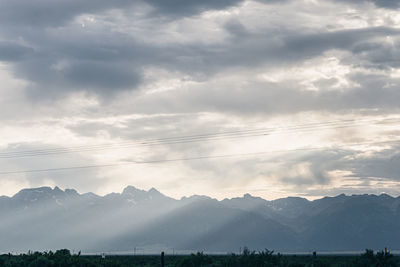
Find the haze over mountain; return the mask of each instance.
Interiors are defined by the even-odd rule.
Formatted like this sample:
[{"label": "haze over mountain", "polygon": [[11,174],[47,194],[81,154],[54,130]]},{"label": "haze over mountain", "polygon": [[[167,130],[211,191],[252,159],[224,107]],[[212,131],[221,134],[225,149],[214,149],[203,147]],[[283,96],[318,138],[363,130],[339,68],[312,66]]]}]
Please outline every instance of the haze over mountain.
[{"label": "haze over mountain", "polygon": [[400,197],[396,198],[388,195],[341,195],[309,201],[303,198],[291,197],[269,201],[246,194],[244,196],[220,201],[206,196],[198,196],[184,197],[178,200],[164,195],[153,188],[147,191],[128,186],[120,193],[112,193],[102,197],[92,193],[79,194],[76,190],[45,187],[25,189],[10,197],[0,196],[0,238],[0,252],[55,249],[62,248],[85,252],[118,251],[132,252],[136,249],[138,253],[154,253],[162,250],[177,251],[239,252],[240,247],[247,246],[251,249],[262,250],[266,248],[277,251],[286,252],[333,251],[355,251],[367,248],[380,249],[386,246],[393,250],[400,249]]},{"label": "haze over mountain", "polygon": [[[271,249],[282,252],[363,250],[389,248],[393,250],[400,249],[400,198],[400,184],[400,0],[105,0],[0,0],[0,252],[67,248],[86,252],[119,251],[146,253],[164,251],[194,251],[237,252],[245,246],[255,250]],[[149,191],[126,186],[131,184]]]}]

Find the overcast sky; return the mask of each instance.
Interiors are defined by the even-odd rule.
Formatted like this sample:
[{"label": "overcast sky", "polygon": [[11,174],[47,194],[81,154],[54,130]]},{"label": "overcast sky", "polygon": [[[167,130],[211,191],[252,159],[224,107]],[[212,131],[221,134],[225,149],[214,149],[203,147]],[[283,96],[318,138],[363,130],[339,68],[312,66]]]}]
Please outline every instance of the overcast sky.
[{"label": "overcast sky", "polygon": [[[113,0],[1,0],[0,6],[0,195],[12,195],[23,188],[47,185],[105,194],[120,191],[129,184],[144,189],[156,188],[166,194],[176,198],[194,194],[206,194],[219,199],[250,193],[268,199],[289,196],[302,196],[311,199],[326,195],[372,193],[400,195],[400,23],[399,0],[331,0],[254,1],[228,0]],[[219,134],[214,140],[197,139],[187,142],[165,142],[155,145],[134,145],[141,140]],[[36,172],[25,171],[99,165],[113,165],[104,167]],[[264,134],[237,134],[258,129],[266,129]],[[29,154],[16,152],[40,150]]]}]

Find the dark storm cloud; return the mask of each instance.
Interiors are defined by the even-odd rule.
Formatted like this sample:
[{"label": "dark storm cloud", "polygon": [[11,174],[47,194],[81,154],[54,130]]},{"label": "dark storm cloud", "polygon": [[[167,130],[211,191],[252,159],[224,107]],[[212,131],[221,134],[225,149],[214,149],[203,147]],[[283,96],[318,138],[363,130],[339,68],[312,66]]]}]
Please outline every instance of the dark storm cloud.
[{"label": "dark storm cloud", "polygon": [[376,5],[381,7],[390,8],[398,8],[400,5],[399,1],[395,0],[368,0]]},{"label": "dark storm cloud", "polygon": [[372,3],[376,5],[378,7],[380,7],[392,9],[396,9],[400,7],[400,4],[398,0],[339,0],[342,2],[346,2],[351,4],[368,3]]},{"label": "dark storm cloud", "polygon": [[210,10],[219,10],[224,9],[228,7],[236,5],[244,1],[242,0],[203,0],[205,1],[189,0],[147,0],[143,1],[151,5],[157,9],[157,11],[163,15],[165,14],[169,14],[183,16],[188,16]]},{"label": "dark storm cloud", "polygon": [[62,25],[74,17],[83,13],[99,12],[100,11],[112,8],[121,8],[129,5],[137,1],[125,0],[110,1],[104,0],[89,1],[69,0],[44,0],[22,1],[13,1],[7,0],[0,3],[0,20],[2,24],[17,25],[22,25],[28,27],[58,26]]},{"label": "dark storm cloud", "polygon": [[25,38],[36,47],[36,51],[26,56],[21,60],[13,65],[15,75],[34,82],[29,91],[30,96],[39,98],[59,96],[71,92],[83,90],[106,96],[120,90],[134,89],[141,80],[141,65],[152,50],[139,45],[134,41],[124,37],[119,34],[106,32],[105,33],[65,32],[60,31],[53,34],[45,34],[39,31],[36,35],[30,35]]},{"label": "dark storm cloud", "polygon": [[[151,56],[143,60],[143,65],[156,65],[172,70],[177,70],[195,77],[212,77],[217,74],[232,68],[255,68],[261,66],[272,68],[279,68],[297,64],[297,63],[317,57],[330,50],[340,50],[352,53],[362,44],[372,39],[379,39],[389,36],[396,36],[400,34],[399,30],[387,27],[375,27],[363,29],[340,30],[327,32],[316,31],[312,32],[304,32],[285,29],[270,29],[263,32],[250,32],[240,23],[236,21],[231,21],[225,25],[225,29],[230,33],[231,37],[222,44],[198,44],[194,43],[160,46],[149,48]],[[358,64],[357,57],[347,64]]]},{"label": "dark storm cloud", "polygon": [[[395,12],[363,4],[369,1],[255,1],[233,0],[114,0],[0,0],[0,74],[4,85],[0,87],[0,97],[2,101],[3,143],[24,140],[44,140],[49,137],[42,134],[45,130],[54,142],[65,142],[65,148],[73,140],[80,140],[84,147],[86,140],[118,142],[145,139],[152,139],[240,130],[250,125],[275,120],[300,117],[305,120],[321,118],[327,113],[336,117],[350,113],[355,119],[363,112],[373,111],[375,116],[400,111],[400,80],[393,72],[393,68],[400,68],[398,21],[390,16]],[[222,187],[232,184],[251,184],[256,177],[273,177],[288,188],[307,190],[315,185],[329,186],[336,179],[328,173],[337,170],[354,173],[348,177],[370,188],[374,180],[399,181],[398,150],[394,144],[391,149],[362,156],[360,152],[345,148],[298,153],[281,153],[282,157],[250,158],[224,164],[213,160],[186,162],[174,169],[193,180],[213,178],[211,183]],[[102,169],[76,173],[70,172],[26,175],[32,186],[52,182],[63,187],[75,187],[85,191],[125,182],[114,177],[103,179]],[[166,159],[228,153],[224,141],[185,144],[167,144],[151,147],[139,156],[133,148],[132,158]],[[1,162],[3,170],[51,168],[107,163],[109,158],[87,153],[85,155],[66,155]],[[398,1],[372,1],[376,6],[391,9],[400,7]],[[46,141],[30,145],[22,144],[23,149],[41,149]],[[389,137],[383,129],[384,139],[397,138],[398,132]],[[183,188],[188,183],[179,178],[178,184]],[[40,129],[38,132],[24,133],[25,129]],[[148,175],[139,171],[135,177]],[[116,152],[115,157],[128,157]],[[359,139],[368,139],[369,133]],[[64,148],[62,143],[54,149]],[[227,11],[205,13],[214,10]],[[14,151],[9,147],[4,152]]]},{"label": "dark storm cloud", "polygon": [[162,15],[183,16],[197,14],[195,13],[216,9],[223,9],[241,2],[244,0],[210,0],[206,1],[184,0],[148,0],[144,1],[136,0],[115,0],[111,1],[105,0],[89,0],[85,1],[73,0],[30,0],[19,1],[5,0],[0,3],[0,20],[2,24],[23,25],[30,27],[41,26],[61,26],[76,16],[86,13],[96,13],[112,9],[122,9],[134,6],[135,7],[141,4],[149,4]]},{"label": "dark storm cloud", "polygon": [[[67,66],[61,70],[53,70],[51,61],[41,59],[28,62],[16,70],[25,74],[24,77],[32,77],[31,80],[36,84],[30,88],[27,94],[33,98],[48,98],[62,96],[71,92],[82,90],[95,93],[100,96],[109,96],[120,90],[124,90],[131,89],[137,85],[141,78],[132,65],[122,63],[116,64],[91,61],[75,61],[69,62]],[[40,69],[36,66],[42,66]]]},{"label": "dark storm cloud", "polygon": [[399,8],[400,4],[399,1],[395,0],[373,0],[374,3],[378,6],[389,8]]},{"label": "dark storm cloud", "polygon": [[341,30],[331,31],[297,32],[289,30],[280,29],[262,33],[251,33],[245,30],[243,26],[236,22],[227,23],[226,29],[232,34],[232,42],[227,49],[216,49],[212,57],[227,65],[233,64],[236,65],[271,64],[278,65],[296,62],[309,59],[318,56],[327,51],[334,49],[347,51],[351,52],[362,44],[372,39],[390,36],[396,36],[400,34],[399,30],[387,27],[375,27],[360,29]]},{"label": "dark storm cloud", "polygon": [[157,65],[160,60],[165,62],[176,57],[176,53],[164,52],[163,47],[154,47],[148,44],[138,43],[127,35],[115,33],[106,28],[93,32],[77,27],[68,29],[68,23],[77,16],[85,13],[94,14],[104,11],[115,9],[124,9],[128,7],[140,8],[144,4],[152,6],[160,16],[172,16],[176,17],[191,15],[208,10],[222,9],[239,3],[243,0],[191,1],[181,1],[171,0],[161,1],[153,0],[149,1],[129,0],[105,1],[45,0],[23,1],[8,1],[1,2],[0,15],[0,35],[11,40],[22,38],[34,48],[22,46],[12,41],[0,42],[0,61],[22,61],[13,65],[13,73],[18,77],[32,82],[28,95],[37,99],[45,97],[54,97],[67,94],[68,92],[84,90],[107,96],[117,91],[133,89],[140,83],[142,65]]},{"label": "dark storm cloud", "polygon": [[33,49],[29,47],[18,44],[19,43],[4,41],[0,41],[0,61],[16,61],[24,59],[27,55],[28,57],[30,53],[33,53]]},{"label": "dark storm cloud", "polygon": [[357,45],[352,49],[353,55],[351,58],[347,59],[350,63],[352,61],[359,66],[361,66],[368,69],[373,68],[383,70],[392,68],[396,68],[400,67],[400,44],[397,40],[392,43],[372,42],[361,43]]},{"label": "dark storm cloud", "polygon": [[313,54],[319,54],[324,51],[331,49],[347,50],[351,51],[353,47],[361,43],[361,44],[371,39],[389,36],[390,35],[398,35],[400,31],[396,29],[385,27],[369,27],[371,28],[358,29],[342,30],[327,32],[318,32],[309,34],[289,35],[285,40],[285,47],[289,53],[290,52],[296,55],[300,55],[304,54],[308,56],[313,56]]},{"label": "dark storm cloud", "polygon": [[372,156],[361,157],[345,163],[349,169],[353,171],[353,177],[370,178],[383,178],[389,180],[400,181],[400,144],[397,143],[392,147],[373,154]]},{"label": "dark storm cloud", "polygon": [[[385,52],[389,50],[386,44],[380,44],[380,40],[389,36],[398,36],[399,30],[387,27],[374,27],[359,29],[328,31],[324,30],[299,30],[271,27],[261,31],[251,31],[238,21],[229,21],[224,28],[231,36],[222,43],[205,44],[200,42],[173,43],[146,43],[127,33],[114,31],[104,24],[88,29],[75,25],[70,25],[66,22],[78,14],[124,7],[138,2],[136,1],[100,1],[95,4],[91,1],[58,1],[39,0],[27,2],[25,6],[15,1],[4,1],[0,12],[5,12],[3,18],[11,24],[13,20],[19,20],[18,26],[1,26],[0,33],[16,40],[20,35],[32,49],[22,46],[5,44],[0,59],[12,61],[13,74],[19,78],[31,81],[29,96],[38,98],[58,97],[75,91],[87,91],[106,97],[122,90],[133,90],[145,82],[143,69],[152,67],[181,72],[188,75],[193,79],[203,81],[227,72],[231,69],[240,68],[250,69],[265,66],[269,68],[282,68],[317,57],[330,50],[340,50],[349,52],[351,56],[342,60],[348,65],[378,66],[383,68],[397,65],[397,46],[390,48],[392,57]],[[273,84],[259,85],[251,81],[244,96],[233,90],[227,93],[223,87],[217,92],[212,90],[202,95],[191,94],[181,98],[190,104],[189,109],[206,111],[208,107],[212,110],[234,110],[238,112],[250,110],[266,112],[287,112],[320,109],[372,108],[391,107],[394,99],[398,99],[398,92],[391,87],[387,87],[384,81],[387,77],[374,76],[374,80],[368,79],[360,81],[366,87],[343,92],[308,92],[300,91],[294,86],[281,86]],[[210,9],[222,9],[239,3],[241,1],[186,1],[180,0],[170,1],[153,0],[146,2],[155,7],[161,15],[180,14],[184,16]],[[334,79],[329,81],[319,80],[318,86],[324,87],[336,82]],[[186,102],[176,102],[170,99],[169,106],[185,105]],[[274,99],[281,99],[279,106]],[[197,97],[201,98],[204,103],[199,102]]]},{"label": "dark storm cloud", "polygon": [[72,85],[82,87],[97,88],[104,89],[103,92],[111,91],[115,89],[134,87],[138,83],[140,79],[139,75],[130,69],[132,66],[127,66],[119,64],[100,64],[97,62],[77,62],[68,67],[64,72],[64,76],[66,80],[71,81]]},{"label": "dark storm cloud", "polygon": [[[306,163],[309,171],[305,174],[301,174],[289,176],[285,175],[285,170],[279,180],[284,183],[297,186],[306,187],[312,185],[325,185],[330,183],[335,178],[330,176],[328,172],[335,171],[340,171],[351,172],[351,175],[346,175],[349,181],[349,190],[363,184],[369,188],[370,181],[376,181],[380,179],[384,182],[388,182],[392,181],[396,182],[400,181],[399,171],[400,173],[400,148],[399,143],[393,142],[390,148],[377,152],[370,153],[369,155],[363,155],[362,151],[343,149],[324,150],[301,153],[290,154],[290,152],[282,156],[282,159],[285,163],[286,169],[289,170],[299,164]],[[357,184],[352,183],[352,178]],[[274,159],[279,161],[279,157]]]},{"label": "dark storm cloud", "polygon": [[288,171],[299,164],[307,164],[308,171],[307,173],[299,174],[292,176],[287,176],[284,170],[280,180],[281,182],[292,185],[298,186],[325,185],[331,183],[331,177],[329,177],[328,172],[342,168],[340,161],[346,156],[353,155],[354,152],[340,149],[325,150],[321,149],[320,151],[315,151],[291,154],[290,152],[281,156],[281,160],[285,161],[285,165]]}]

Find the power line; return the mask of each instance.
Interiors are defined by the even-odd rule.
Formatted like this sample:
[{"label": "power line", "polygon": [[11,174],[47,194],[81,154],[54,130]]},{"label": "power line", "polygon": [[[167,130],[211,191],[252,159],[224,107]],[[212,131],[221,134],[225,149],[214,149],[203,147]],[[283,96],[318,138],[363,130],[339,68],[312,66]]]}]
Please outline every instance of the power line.
[{"label": "power line", "polygon": [[[0,153],[0,156],[18,155],[22,154],[45,153],[56,153],[69,152],[84,151],[94,149],[104,149],[120,145],[122,146],[139,145],[144,145],[167,144],[184,142],[188,142],[200,140],[214,140],[214,138],[223,138],[230,137],[243,136],[247,137],[248,135],[253,136],[253,134],[270,134],[275,131],[276,132],[282,131],[282,128],[275,129],[269,128],[263,128],[259,129],[247,130],[242,130],[209,134],[174,137],[154,139],[147,139],[137,142],[128,142],[116,144],[106,144],[90,146],[83,146],[68,148],[61,148],[38,150],[19,151],[13,152]],[[334,127],[338,123],[352,123],[346,126],[354,126],[354,120],[349,120],[347,121],[338,121],[322,123],[314,123],[310,124],[298,125],[293,127],[289,127],[283,128],[284,132],[292,130],[306,130],[313,129],[316,127],[322,128],[320,127],[328,126],[328,128]]]},{"label": "power line", "polygon": [[141,141],[87,146],[79,146],[73,147],[48,149],[30,150],[0,153],[0,158],[6,159],[11,158],[29,157],[40,156],[85,152],[98,151],[110,149],[120,149],[138,147],[145,147],[159,145],[169,145],[195,142],[224,140],[240,138],[257,137],[274,134],[278,134],[296,132],[305,132],[319,130],[345,128],[358,126],[373,122],[384,123],[400,122],[400,119],[394,118],[396,119],[383,119],[355,120],[329,121],[331,122],[301,124],[289,127],[267,128],[252,129],[246,130],[229,131],[217,133],[172,137],[153,139],[145,139]]},{"label": "power line", "polygon": [[[153,160],[145,161],[133,161],[118,163],[106,164],[77,166],[67,167],[54,168],[40,169],[20,170],[0,172],[0,175],[16,174],[31,173],[48,172],[59,171],[74,170],[87,169],[119,166],[137,164],[151,164],[172,162],[185,161],[198,160],[207,159],[228,158],[250,156],[262,155],[274,153],[280,153],[302,151],[309,151],[318,150],[329,149],[329,147],[308,147],[303,148],[280,150],[273,150],[267,151],[246,153],[234,154],[219,155],[213,156],[202,156],[182,158],[168,159]],[[356,146],[376,144],[382,144],[386,143],[391,144],[399,144],[400,140],[396,140],[394,141],[383,141],[379,142],[373,141],[369,142],[346,144],[335,146],[335,148],[339,148],[349,146]]]}]

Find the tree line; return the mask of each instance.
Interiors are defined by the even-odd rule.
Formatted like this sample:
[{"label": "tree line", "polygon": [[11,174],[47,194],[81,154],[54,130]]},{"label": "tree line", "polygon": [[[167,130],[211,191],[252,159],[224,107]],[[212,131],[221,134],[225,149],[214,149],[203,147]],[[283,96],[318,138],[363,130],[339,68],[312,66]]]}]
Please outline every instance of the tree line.
[{"label": "tree line", "polygon": [[46,252],[29,252],[25,254],[16,255],[8,254],[0,255],[0,267],[96,267],[100,266],[105,267],[142,266],[161,266],[162,263],[166,266],[189,267],[249,267],[271,267],[275,266],[290,267],[305,267],[344,266],[367,267],[371,266],[380,267],[389,267],[400,266],[400,257],[394,255],[387,251],[379,251],[375,253],[373,250],[367,249],[363,254],[356,256],[320,256],[315,253],[311,255],[283,255],[269,250],[259,251],[251,251],[245,247],[242,254],[215,255],[208,255],[201,252],[189,255],[167,255],[161,264],[160,257],[152,255],[146,256],[92,256],[77,254],[73,254],[67,249],[58,250],[55,252],[50,251]]}]

